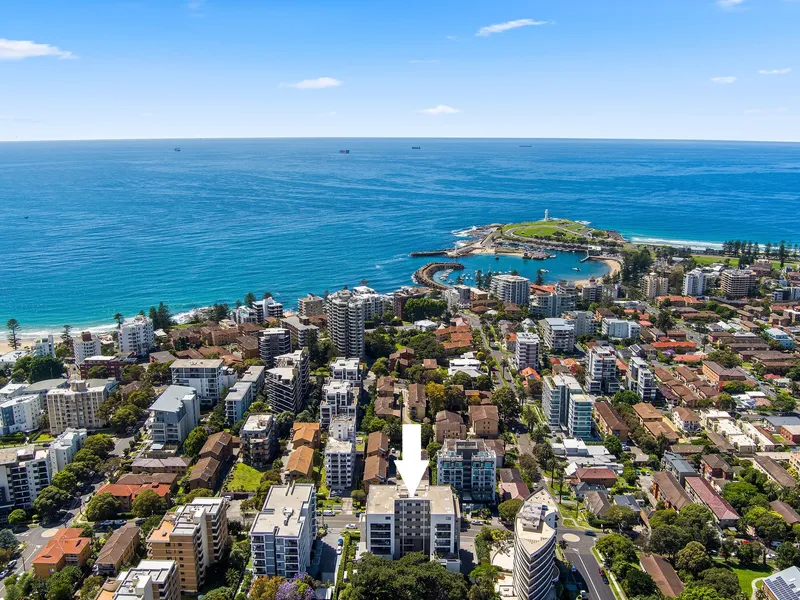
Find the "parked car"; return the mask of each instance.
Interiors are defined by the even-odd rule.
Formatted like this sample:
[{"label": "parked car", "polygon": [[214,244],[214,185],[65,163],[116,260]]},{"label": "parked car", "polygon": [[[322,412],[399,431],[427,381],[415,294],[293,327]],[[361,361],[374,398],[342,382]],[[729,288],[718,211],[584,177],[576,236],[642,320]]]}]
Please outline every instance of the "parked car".
[{"label": "parked car", "polygon": [[330,509],[325,509],[327,510],[323,510],[323,515],[326,516],[335,516],[335,512],[334,511]]},{"label": "parked car", "polygon": [[13,559],[9,561],[7,565],[8,569],[13,569],[15,568],[17,564],[17,560],[15,559]]},{"label": "parked car", "polygon": [[0,572],[0,579],[3,579],[8,576],[10,572],[8,570],[4,570]]},{"label": "parked car", "polygon": [[127,521],[123,519],[118,519],[120,520],[115,520],[112,522],[114,527],[121,527],[126,525]]},{"label": "parked car", "polygon": [[134,522],[137,526],[141,525],[147,520],[144,518],[136,518]]},{"label": "parked car", "polygon": [[346,525],[346,529],[356,529],[357,527],[357,525],[353,523],[350,523]]},{"label": "parked car", "polygon": [[587,536],[594,537],[596,537],[597,534],[593,531],[591,530],[587,530],[583,533]]},{"label": "parked car", "polygon": [[342,554],[342,547],[340,546],[338,546],[336,550],[336,554],[338,555]]},{"label": "parked car", "polygon": [[580,598],[583,600],[587,599],[588,597],[588,591],[586,590],[581,590]]}]

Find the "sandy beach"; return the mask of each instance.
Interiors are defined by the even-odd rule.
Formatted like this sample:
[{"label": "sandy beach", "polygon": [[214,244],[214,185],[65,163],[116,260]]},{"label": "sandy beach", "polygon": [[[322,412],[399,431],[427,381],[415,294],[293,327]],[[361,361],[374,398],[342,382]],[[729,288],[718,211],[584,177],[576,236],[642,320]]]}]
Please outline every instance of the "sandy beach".
[{"label": "sandy beach", "polygon": [[[619,261],[612,259],[607,259],[600,259],[604,263],[609,267],[609,271],[608,276],[614,277],[621,269],[621,264]],[[577,286],[583,286],[589,283],[589,279],[580,279],[574,281]]]}]

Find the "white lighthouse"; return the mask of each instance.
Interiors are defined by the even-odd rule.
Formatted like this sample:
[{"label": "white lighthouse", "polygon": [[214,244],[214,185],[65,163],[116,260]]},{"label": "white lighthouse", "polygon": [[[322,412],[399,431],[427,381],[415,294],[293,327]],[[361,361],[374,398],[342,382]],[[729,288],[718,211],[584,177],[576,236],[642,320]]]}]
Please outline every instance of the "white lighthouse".
[{"label": "white lighthouse", "polygon": [[549,221],[549,210],[545,208],[544,221]]}]

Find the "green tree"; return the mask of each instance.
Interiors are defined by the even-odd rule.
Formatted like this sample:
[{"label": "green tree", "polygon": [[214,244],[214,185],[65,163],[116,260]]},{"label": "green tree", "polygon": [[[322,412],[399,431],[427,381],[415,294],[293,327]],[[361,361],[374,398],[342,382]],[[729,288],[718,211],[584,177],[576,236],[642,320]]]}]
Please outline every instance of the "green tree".
[{"label": "green tree", "polygon": [[114,441],[110,435],[106,434],[94,434],[87,437],[82,448],[91,452],[102,459],[106,459],[114,449]]},{"label": "green tree", "polygon": [[110,493],[104,492],[93,496],[86,507],[85,514],[88,521],[100,521],[110,519],[114,517],[120,512],[121,508],[120,502]]},{"label": "green tree", "polygon": [[138,414],[134,405],[125,405],[114,411],[110,421],[115,431],[119,433],[123,432],[130,428],[134,427],[138,421]]},{"label": "green tree", "polygon": [[629,597],[651,596],[657,594],[657,588],[652,577],[648,574],[635,568],[630,568],[627,572],[622,582],[623,589]]},{"label": "green tree", "polygon": [[729,598],[725,598],[719,595],[713,588],[701,586],[687,587],[677,598],[676,600],[730,600]]},{"label": "green tree", "polygon": [[9,515],[7,519],[9,524],[13,526],[17,526],[22,525],[28,522],[28,517],[26,512],[22,509],[14,509]]},{"label": "green tree", "polygon": [[438,412],[444,409],[446,399],[445,396],[445,387],[441,384],[432,382],[425,385],[425,392],[431,416],[434,418]]},{"label": "green tree", "polygon": [[0,549],[3,549],[7,550],[14,549],[19,545],[19,541],[14,534],[10,529],[2,529],[0,532]]},{"label": "green tree", "polygon": [[388,359],[385,357],[381,357],[376,359],[371,368],[372,373],[377,377],[388,375],[389,373]]},{"label": "green tree", "polygon": [[622,443],[618,437],[611,435],[609,435],[604,438],[604,445],[607,450],[612,454],[618,458],[622,455],[623,450],[622,447]]},{"label": "green tree", "polygon": [[132,504],[132,511],[135,516],[140,518],[144,518],[156,515],[163,515],[167,509],[167,505],[165,499],[160,496],[153,490],[144,490],[136,496]]},{"label": "green tree", "polygon": [[719,568],[710,568],[700,573],[698,577],[698,585],[713,589],[722,597],[731,600],[744,600],[737,575],[729,569]]},{"label": "green tree", "polygon": [[155,529],[160,523],[162,516],[160,515],[154,515],[147,518],[144,523],[140,526],[140,536],[142,540],[146,540],[149,536],[153,529]]},{"label": "green tree", "polygon": [[184,443],[184,454],[193,458],[198,456],[202,448],[209,436],[207,430],[202,426],[198,426],[189,433]]},{"label": "green tree", "polygon": [[42,357],[35,357],[31,360],[27,378],[30,383],[33,383],[49,379],[60,378],[63,374],[64,366],[62,361],[49,355]]},{"label": "green tree", "polygon": [[56,487],[51,485],[41,490],[33,502],[34,508],[42,520],[48,521],[57,515],[62,509],[68,505],[71,500],[71,495]]},{"label": "green tree", "polygon": [[97,365],[90,368],[87,373],[87,377],[90,379],[104,379],[108,378],[108,374],[106,366]]},{"label": "green tree", "polygon": [[673,560],[676,555],[691,539],[686,531],[677,526],[671,525],[664,525],[652,530],[649,542],[651,550],[656,553],[668,556]]},{"label": "green tree", "polygon": [[624,390],[615,393],[613,397],[612,402],[615,406],[619,404],[625,404],[632,405],[637,404],[642,401],[639,396],[634,392],[628,390]]},{"label": "green tree", "polygon": [[637,559],[635,546],[630,539],[620,534],[613,533],[600,538],[595,545],[598,551],[605,557],[613,562],[635,562]]},{"label": "green tree", "polygon": [[627,506],[619,506],[615,505],[610,507],[603,518],[615,527],[620,528],[625,528],[629,529],[635,527],[639,522],[639,517],[633,509]]},{"label": "green tree", "polygon": [[20,345],[19,335],[20,325],[16,319],[12,318],[7,321],[6,326],[8,330],[8,335],[7,339],[9,344],[13,350],[17,350]]},{"label": "green tree", "polygon": [[498,505],[498,510],[501,521],[512,522],[522,506],[523,502],[520,498],[515,498],[503,502]]},{"label": "green tree", "polygon": [[729,502],[737,512],[741,514],[746,512],[745,508],[751,504],[754,498],[760,495],[757,487],[753,484],[742,481],[735,481],[728,484],[723,488],[722,493],[723,498]]},{"label": "green tree", "polygon": [[676,557],[675,564],[678,570],[690,572],[694,577],[701,572],[709,568],[711,564],[711,560],[704,546],[697,541],[690,541],[684,548],[677,552]]},{"label": "green tree", "polygon": [[78,486],[78,481],[75,475],[71,471],[62,470],[55,475],[52,480],[52,485],[61,489],[71,495],[74,494]]},{"label": "green tree", "polygon": [[779,570],[783,570],[793,566],[800,566],[800,549],[795,547],[794,543],[788,542],[783,542],[777,549],[775,562]]},{"label": "green tree", "polygon": [[121,329],[121,326],[124,321],[124,315],[118,312],[113,315],[113,319],[117,322],[118,326],[118,329]]},{"label": "green tree", "polygon": [[521,405],[513,389],[507,385],[493,392],[492,402],[497,405],[501,421],[505,423],[515,420],[521,415]]}]

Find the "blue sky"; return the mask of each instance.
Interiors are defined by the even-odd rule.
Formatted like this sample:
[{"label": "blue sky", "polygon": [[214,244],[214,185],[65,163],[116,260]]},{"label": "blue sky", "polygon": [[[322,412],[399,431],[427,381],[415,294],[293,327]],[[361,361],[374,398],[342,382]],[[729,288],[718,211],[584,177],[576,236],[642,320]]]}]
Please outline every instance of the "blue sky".
[{"label": "blue sky", "polygon": [[800,0],[457,0],[227,0],[73,1],[0,0],[0,140],[214,137],[339,136],[682,138],[800,141]]}]

